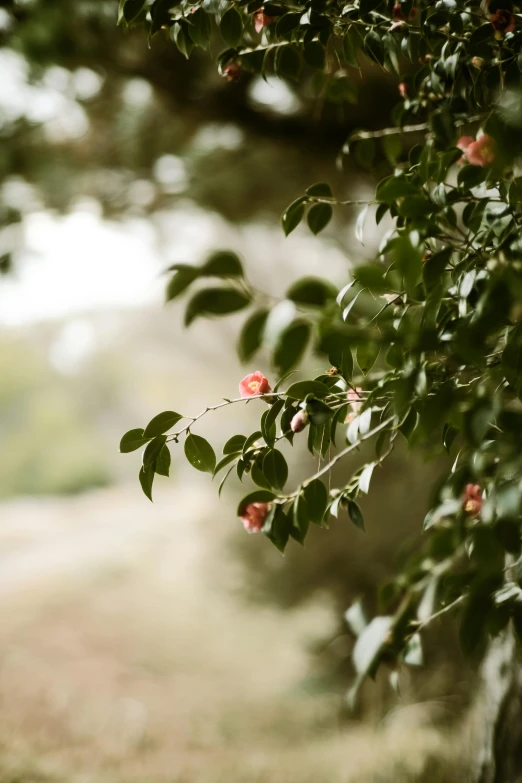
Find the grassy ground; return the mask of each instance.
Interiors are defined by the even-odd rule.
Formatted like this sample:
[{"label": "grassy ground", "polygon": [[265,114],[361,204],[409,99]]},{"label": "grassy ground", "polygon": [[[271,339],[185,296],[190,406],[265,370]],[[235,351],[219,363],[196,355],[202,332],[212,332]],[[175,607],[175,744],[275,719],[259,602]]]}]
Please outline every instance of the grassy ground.
[{"label": "grassy ground", "polygon": [[[11,502],[0,508],[0,596],[2,603],[0,641],[0,783],[352,783],[448,783],[462,777],[457,768],[463,745],[431,726],[427,709],[401,704],[386,720],[346,725],[339,720],[340,696],[309,692],[306,685],[315,664],[311,648],[337,621],[325,599],[291,612],[248,605],[242,598],[248,576],[229,555],[225,540],[235,521],[223,514],[216,519],[214,494],[201,483],[196,489],[163,494],[152,508],[144,505],[134,487],[101,491],[73,499]],[[252,537],[252,547],[264,543]]]}]

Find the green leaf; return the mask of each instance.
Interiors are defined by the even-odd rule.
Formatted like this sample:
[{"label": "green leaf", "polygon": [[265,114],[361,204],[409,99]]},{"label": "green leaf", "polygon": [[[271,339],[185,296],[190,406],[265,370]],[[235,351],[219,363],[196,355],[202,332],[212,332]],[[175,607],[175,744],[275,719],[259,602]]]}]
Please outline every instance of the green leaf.
[{"label": "green leaf", "polygon": [[153,466],[162,449],[166,442],[167,436],[165,435],[160,435],[151,440],[146,448],[143,455],[143,466],[146,468],[150,466]]},{"label": "green leaf", "polygon": [[186,19],[188,23],[188,32],[194,43],[204,49],[208,47],[211,35],[211,27],[210,16],[201,8],[197,8],[187,15]]},{"label": "green leaf", "polygon": [[263,413],[261,420],[261,430],[262,434],[267,446],[272,447],[274,446],[276,435],[276,424],[273,418],[268,418],[271,412],[272,411],[268,410]]},{"label": "green leaf", "polygon": [[236,312],[243,309],[249,305],[251,300],[250,296],[240,291],[230,288],[209,288],[199,292],[189,301],[185,315],[185,326],[189,326],[197,317],[214,316],[221,316]]},{"label": "green leaf", "polygon": [[309,324],[301,321],[296,321],[281,333],[278,339],[273,355],[273,362],[275,366],[282,375],[300,362],[308,344],[311,332],[311,328]]},{"label": "green leaf", "polygon": [[220,470],[225,467],[232,462],[237,459],[239,453],[230,453],[225,455],[216,465],[213,472],[214,478]]},{"label": "green leaf", "polygon": [[264,329],[269,312],[268,310],[262,309],[254,312],[245,323],[240,333],[237,350],[240,361],[243,363],[247,362],[258,350],[262,344]]},{"label": "green leaf", "polygon": [[316,235],[322,231],[327,226],[331,219],[333,214],[333,210],[331,204],[319,203],[311,207],[307,215],[307,219],[308,225],[313,234]]},{"label": "green leaf", "polygon": [[409,181],[403,173],[388,177],[381,181],[377,187],[376,194],[376,199],[389,204],[399,199],[407,196],[419,194],[419,189]]},{"label": "green leaf", "polygon": [[378,357],[380,350],[380,346],[375,343],[363,343],[357,347],[357,362],[364,376],[372,369]]},{"label": "green leaf", "polygon": [[303,55],[307,64],[317,69],[324,69],[326,64],[326,52],[323,44],[319,41],[312,41],[303,48]]},{"label": "green leaf", "polygon": [[259,502],[257,503],[271,502],[276,497],[274,493],[269,490],[258,489],[245,496],[240,502],[237,508],[237,516],[241,516],[246,507],[252,503]]},{"label": "green leaf", "polygon": [[356,221],[355,228],[355,235],[357,240],[363,244],[364,244],[364,226],[369,209],[369,205],[365,205],[361,212],[360,212]]},{"label": "green leaf", "polygon": [[377,8],[381,4],[383,0],[361,0],[359,5],[361,14],[368,14]]},{"label": "green leaf", "polygon": [[154,467],[155,473],[168,477],[169,477],[171,462],[171,454],[168,446],[165,444],[159,454],[155,462]]},{"label": "green leaf", "polygon": [[295,500],[292,507],[293,525],[291,532],[292,537],[303,545],[308,532],[310,521],[306,501],[303,495],[298,495]]},{"label": "green leaf", "polygon": [[259,440],[263,437],[261,431],[255,431],[248,436],[244,443],[243,448],[243,454],[247,453],[251,446],[253,446],[257,440]]},{"label": "green leaf", "polygon": [[279,40],[287,40],[292,31],[299,27],[300,21],[302,14],[289,12],[282,15],[277,22],[275,30],[276,36]]},{"label": "green leaf", "polygon": [[251,477],[254,483],[258,486],[262,488],[270,490],[271,486],[263,471],[263,460],[264,454],[262,453],[257,455],[252,465],[251,472]]},{"label": "green leaf", "polygon": [[286,298],[296,302],[297,304],[313,306],[324,307],[328,301],[335,299],[336,293],[336,289],[329,283],[319,278],[311,277],[307,277],[296,281],[287,291]]},{"label": "green leaf", "polygon": [[381,65],[384,63],[384,45],[381,36],[373,30],[370,30],[366,35],[364,39],[363,50],[366,55],[372,60]]},{"label": "green leaf", "polygon": [[328,493],[326,487],[320,479],[314,479],[304,488],[304,496],[306,500],[308,514],[310,521],[318,525],[322,525],[328,502]]},{"label": "green leaf", "polygon": [[166,302],[172,301],[184,292],[199,276],[199,271],[196,267],[178,264],[176,273],[172,277],[167,285],[166,292]]},{"label": "green leaf", "polygon": [[123,16],[127,24],[128,24],[138,17],[145,5],[147,0],[125,0],[123,7]]},{"label": "green leaf", "polygon": [[355,668],[358,674],[371,674],[375,669],[378,658],[383,648],[387,644],[393,625],[393,618],[389,616],[380,616],[373,619],[366,627],[359,636],[355,645],[353,653],[353,659]]},{"label": "green leaf", "polygon": [[153,418],[146,427],[144,433],[144,438],[151,438],[164,433],[171,429],[175,424],[183,418],[181,415],[173,411],[164,411]]},{"label": "green leaf", "polygon": [[442,279],[448,265],[451,259],[453,251],[453,247],[447,247],[429,256],[422,266],[422,273],[425,286],[428,291],[438,284]]},{"label": "green leaf", "polygon": [[231,437],[225,444],[223,448],[223,454],[233,454],[242,450],[246,441],[246,436],[239,434]]},{"label": "green leaf", "polygon": [[272,428],[276,424],[277,418],[282,409],[284,405],[284,399],[277,399],[270,407],[268,411],[266,416],[264,425],[267,430]]},{"label": "green leaf", "polygon": [[358,504],[353,500],[348,500],[348,514],[354,525],[360,529],[360,530],[364,530],[364,518],[361,510]]},{"label": "green leaf", "polygon": [[309,395],[319,398],[326,397],[329,393],[329,389],[326,385],[319,381],[314,381],[311,380],[307,381],[302,381],[292,384],[285,394],[289,397],[300,400],[304,400]]},{"label": "green leaf", "polygon": [[185,441],[184,451],[187,458],[191,465],[199,471],[212,473],[216,465],[216,455],[210,443],[202,437],[191,433],[187,437]]},{"label": "green leaf", "polygon": [[275,57],[274,66],[276,73],[280,78],[287,78],[297,82],[301,69],[301,59],[298,50],[294,47],[290,45],[286,45],[278,47]]},{"label": "green leaf", "polygon": [[263,532],[282,554],[284,553],[289,537],[292,526],[292,522],[285,513],[280,505],[275,505],[272,509],[267,519],[263,528]]},{"label": "green leaf", "polygon": [[188,59],[194,48],[194,44],[188,33],[188,25],[184,20],[183,23],[178,21],[173,24],[170,30],[170,35],[180,52]]},{"label": "green leaf", "polygon": [[283,214],[281,220],[284,233],[286,237],[298,226],[304,216],[306,199],[305,197],[300,197],[290,204]]},{"label": "green leaf", "polygon": [[282,490],[288,478],[288,468],[287,463],[282,453],[276,449],[270,449],[265,455],[263,461],[263,472],[271,487]]},{"label": "green leaf", "polygon": [[141,487],[144,493],[148,499],[152,502],[152,488],[155,474],[154,465],[151,465],[147,467],[142,466],[139,472],[139,479]]},{"label": "green leaf", "polygon": [[133,429],[124,434],[120,442],[120,453],[129,453],[138,449],[147,443],[149,439],[144,437],[144,430],[140,428],[141,429]]},{"label": "green leaf", "polygon": [[238,256],[233,251],[217,251],[212,254],[200,269],[200,275],[207,276],[212,276],[225,278],[236,277],[242,277],[244,273],[242,264]]},{"label": "green leaf", "polygon": [[224,14],[220,23],[220,31],[223,39],[230,48],[235,48],[239,42],[241,38],[243,30],[243,24],[241,15],[233,5]]},{"label": "green leaf", "polygon": [[330,187],[327,183],[316,183],[306,189],[306,194],[310,196],[319,197],[333,197],[332,191]]},{"label": "green leaf", "polygon": [[355,105],[358,101],[358,91],[354,82],[341,73],[336,74],[329,80],[327,91],[327,99],[334,103],[341,104],[345,102]]},{"label": "green leaf", "polygon": [[464,189],[471,189],[480,185],[485,181],[487,174],[487,170],[479,166],[465,165],[458,173],[457,181],[459,186]]},{"label": "green leaf", "polygon": [[359,490],[364,493],[368,494],[371,478],[375,467],[375,463],[371,463],[366,465],[359,478]]}]

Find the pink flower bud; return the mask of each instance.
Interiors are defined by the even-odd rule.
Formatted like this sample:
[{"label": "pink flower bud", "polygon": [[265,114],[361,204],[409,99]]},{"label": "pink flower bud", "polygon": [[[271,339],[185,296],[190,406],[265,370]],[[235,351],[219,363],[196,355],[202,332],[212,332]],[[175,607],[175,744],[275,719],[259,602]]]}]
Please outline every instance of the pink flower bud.
[{"label": "pink flower bud", "polygon": [[296,413],[292,419],[290,425],[292,432],[297,433],[302,431],[307,425],[309,421],[309,417],[306,411],[301,410]]},{"label": "pink flower bud", "polygon": [[[397,2],[394,6],[392,12],[392,17],[395,22],[405,21],[406,19],[401,3]],[[408,16],[408,21],[412,21],[415,17],[418,11],[417,7],[413,7]]]},{"label": "pink flower bud", "polygon": [[267,379],[259,370],[242,379],[239,384],[239,391],[241,398],[248,398],[263,395],[272,391]]},{"label": "pink flower bud", "polygon": [[255,533],[261,531],[265,520],[271,508],[271,504],[264,502],[261,503],[255,502],[247,505],[241,514],[241,520],[246,531],[250,533]]},{"label": "pink flower bud", "polygon": [[405,101],[408,97],[408,89],[406,83],[402,82],[398,85],[399,92],[401,96]]},{"label": "pink flower bud", "polygon": [[360,410],[363,404],[364,400],[361,394],[364,390],[360,387],[356,387],[355,389],[350,389],[347,393],[347,399],[350,404],[353,411],[357,414]]},{"label": "pink flower bud", "polygon": [[241,74],[241,68],[238,62],[230,62],[222,68],[221,72],[223,77],[227,79],[227,81],[236,81],[240,78]]},{"label": "pink flower bud", "polygon": [[264,27],[271,25],[275,21],[274,17],[265,14],[262,7],[253,13],[255,28],[256,32],[260,33]]},{"label": "pink flower bud", "polygon": [[474,517],[480,513],[483,503],[482,493],[479,485],[468,484],[465,488],[463,502],[462,506],[465,511]]}]

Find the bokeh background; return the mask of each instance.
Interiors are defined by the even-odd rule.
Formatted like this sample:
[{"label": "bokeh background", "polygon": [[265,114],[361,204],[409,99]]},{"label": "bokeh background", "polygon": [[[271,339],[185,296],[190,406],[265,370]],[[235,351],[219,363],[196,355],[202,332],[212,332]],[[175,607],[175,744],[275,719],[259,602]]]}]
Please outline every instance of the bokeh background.
[{"label": "bokeh background", "polygon": [[[171,479],[157,479],[153,506],[143,497],[137,481],[139,455],[118,455],[120,434],[168,408],[193,416],[208,404],[233,395],[245,371],[270,369],[263,355],[253,367],[241,368],[233,349],[241,317],[182,329],[180,304],[164,305],[165,267],[174,262],[198,263],[216,247],[239,251],[252,280],[275,294],[298,274],[325,274],[342,287],[354,262],[371,255],[380,238],[370,226],[363,246],[354,236],[355,211],[343,210],[320,239],[301,227],[285,240],[279,225],[280,212],[312,182],[329,181],[340,198],[365,198],[386,166],[385,149],[365,150],[366,171],[337,155],[351,129],[386,125],[398,95],[395,82],[369,64],[349,75],[360,93],[329,104],[314,97],[312,89],[246,76],[231,85],[219,77],[210,57],[194,56],[189,63],[159,34],[149,46],[144,32],[117,29],[115,0],[23,0],[0,3],[0,601],[0,782],[5,783],[223,783],[375,783],[455,781],[467,752],[467,712],[476,674],[461,665],[451,625],[439,624],[427,639],[426,670],[401,672],[401,694],[391,694],[385,675],[366,687],[358,713],[347,712],[345,694],[353,675],[349,659],[353,643],[342,614],[358,596],[374,612],[378,587],[415,548],[439,465],[422,463],[404,447],[378,478],[365,507],[366,535],[341,518],[328,530],[314,530],[303,550],[294,541],[283,559],[263,536],[246,536],[234,512],[242,487],[232,481],[218,502],[216,488],[174,452]],[[251,405],[221,410],[203,420],[199,430],[218,450],[228,435],[253,425],[260,412]],[[293,475],[311,469],[310,457],[296,444]],[[308,361],[319,372],[325,369],[313,356]]]}]

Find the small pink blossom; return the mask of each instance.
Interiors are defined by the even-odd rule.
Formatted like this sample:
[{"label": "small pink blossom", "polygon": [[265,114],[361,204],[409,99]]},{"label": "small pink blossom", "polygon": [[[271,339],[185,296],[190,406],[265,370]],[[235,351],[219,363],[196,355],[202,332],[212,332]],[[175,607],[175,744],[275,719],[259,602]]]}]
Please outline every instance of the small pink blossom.
[{"label": "small pink blossom", "polygon": [[495,140],[489,134],[484,133],[475,140],[470,136],[462,136],[457,143],[457,147],[463,151],[463,158],[472,165],[484,167],[490,166],[495,162],[497,149]]},{"label": "small pink blossom", "polygon": [[[393,8],[392,13],[392,17],[395,22],[405,21],[406,19],[401,3],[396,3]],[[415,17],[418,11],[417,7],[413,7],[410,12],[408,16],[408,21],[412,21]]]},{"label": "small pink blossom", "polygon": [[239,384],[239,392],[241,397],[244,398],[254,397],[268,393],[272,391],[267,378],[259,370],[242,379]]},{"label": "small pink blossom", "polygon": [[475,140],[473,136],[463,136],[459,138],[456,147],[465,153],[472,142],[473,143]]},{"label": "small pink blossom", "polygon": [[364,402],[364,400],[360,393],[364,391],[361,387],[357,387],[354,389],[350,389],[347,393],[347,399],[350,405],[352,410],[347,416],[345,420],[346,424],[352,422],[358,414]]},{"label": "small pink blossom", "polygon": [[479,485],[468,484],[465,488],[463,503],[463,509],[472,516],[476,516],[480,513],[483,503],[482,493]]},{"label": "small pink blossom", "polygon": [[406,83],[402,82],[398,85],[399,92],[401,96],[405,101],[408,97],[408,89]]},{"label": "small pink blossom", "polygon": [[260,33],[264,27],[270,26],[275,21],[274,17],[265,14],[262,7],[253,13],[255,28],[256,32]]},{"label": "small pink blossom", "polygon": [[253,533],[260,532],[271,507],[271,503],[261,502],[255,502],[247,505],[241,514],[241,520],[245,529],[249,533]]},{"label": "small pink blossom", "polygon": [[223,76],[228,81],[236,81],[240,78],[241,74],[241,66],[236,62],[230,62],[222,68],[221,72]]},{"label": "small pink blossom", "polygon": [[291,421],[290,427],[293,433],[297,433],[302,431],[307,426],[309,419],[308,413],[302,410],[297,412],[294,416]]}]

